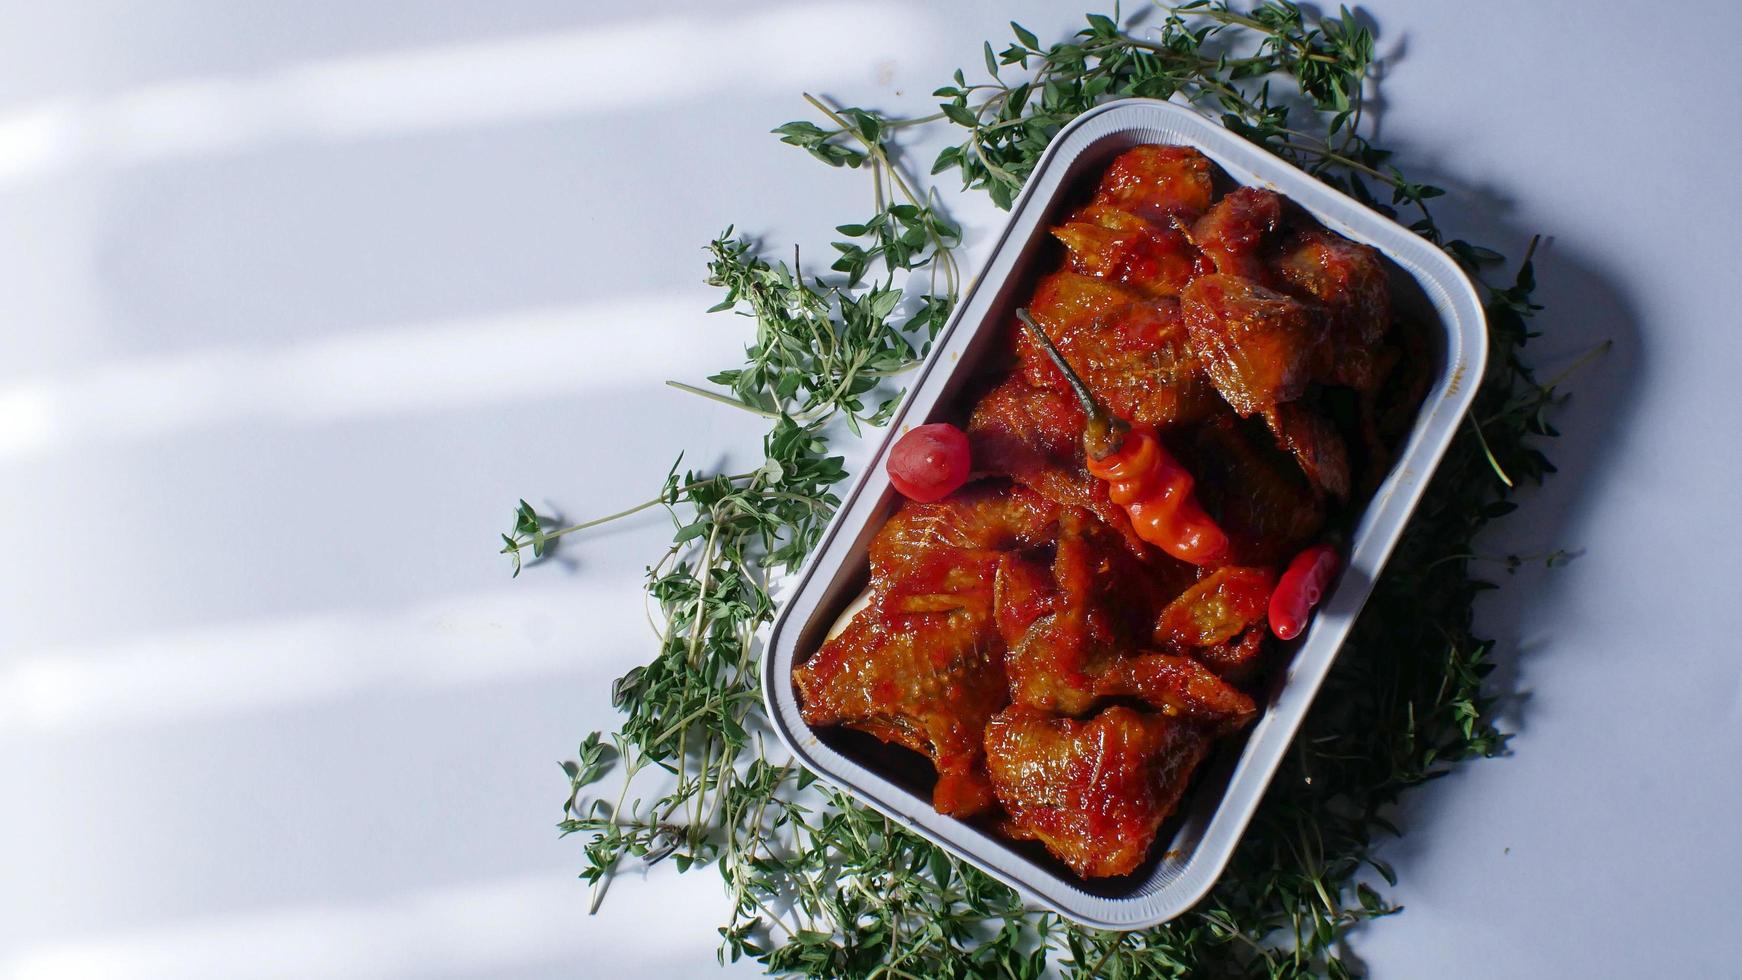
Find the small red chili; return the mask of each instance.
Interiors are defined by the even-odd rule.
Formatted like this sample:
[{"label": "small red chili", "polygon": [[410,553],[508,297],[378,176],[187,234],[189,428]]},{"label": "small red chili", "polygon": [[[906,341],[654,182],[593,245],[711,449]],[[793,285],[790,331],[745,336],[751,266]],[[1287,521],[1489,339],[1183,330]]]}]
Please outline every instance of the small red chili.
[{"label": "small red chili", "polygon": [[1269,620],[1272,631],[1279,639],[1292,640],[1303,631],[1314,607],[1319,603],[1341,564],[1341,558],[1333,545],[1321,543],[1304,549],[1291,562],[1279,580],[1269,604]]},{"label": "small red chili", "polygon": [[932,423],[913,428],[901,436],[891,450],[886,467],[892,485],[907,498],[919,502],[932,502],[947,496],[966,482],[971,470],[971,457],[968,439],[961,429],[949,423]]},{"label": "small red chili", "polygon": [[1026,309],[1017,309],[1016,316],[1027,327],[1068,382],[1087,415],[1083,437],[1087,470],[1094,476],[1108,483],[1110,499],[1126,511],[1138,536],[1186,562],[1201,565],[1214,564],[1227,556],[1229,537],[1203,509],[1193,495],[1194,479],[1163,445],[1151,427],[1135,427],[1105,411]]}]

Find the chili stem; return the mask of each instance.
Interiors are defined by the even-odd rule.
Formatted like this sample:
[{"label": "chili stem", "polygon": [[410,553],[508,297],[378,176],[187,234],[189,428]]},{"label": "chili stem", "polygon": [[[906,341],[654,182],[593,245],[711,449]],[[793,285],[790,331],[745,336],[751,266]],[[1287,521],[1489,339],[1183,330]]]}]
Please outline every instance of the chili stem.
[{"label": "chili stem", "polygon": [[1019,307],[1014,313],[1035,338],[1064,377],[1081,404],[1088,418],[1084,433],[1085,450],[1096,459],[1102,459],[1119,449],[1128,426],[1123,420],[1113,416],[1097,401],[1087,385],[1069,364],[1027,309]]},{"label": "chili stem", "polygon": [[1033,318],[1026,308],[1018,308],[1015,312],[1016,316],[1031,333],[1064,377],[1081,404],[1085,412],[1091,415],[1104,414],[1103,410],[1085,383],[1068,363],[1049,337]]}]

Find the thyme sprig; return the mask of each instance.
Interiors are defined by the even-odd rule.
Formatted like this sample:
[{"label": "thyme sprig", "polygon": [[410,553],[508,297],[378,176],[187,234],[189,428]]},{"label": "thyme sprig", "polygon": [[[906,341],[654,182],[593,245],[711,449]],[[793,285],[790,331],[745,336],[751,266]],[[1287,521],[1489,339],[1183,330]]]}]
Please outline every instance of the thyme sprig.
[{"label": "thyme sprig", "polygon": [[[770,752],[756,681],[757,633],[773,617],[772,580],[802,561],[837,502],[832,489],[846,474],[828,446],[838,429],[886,422],[893,404],[887,383],[915,363],[955,302],[955,231],[933,192],[896,167],[898,141],[919,127],[946,124],[962,135],[934,164],[1008,207],[1058,127],[1099,102],[1122,96],[1174,97],[1221,115],[1228,128],[1378,207],[1413,211],[1414,228],[1474,271],[1503,261],[1496,251],[1443,237],[1426,203],[1443,191],[1406,178],[1362,130],[1375,38],[1349,13],[1314,19],[1289,2],[1268,2],[1246,11],[1200,0],[1175,8],[1142,37],[1121,28],[1119,16],[1091,15],[1075,37],[1048,46],[1018,24],[1003,51],[982,47],[987,77],[970,83],[963,71],[938,91],[939,112],[903,120],[810,99],[825,124],[790,122],[775,132],[828,164],[871,172],[873,217],[841,227],[832,269],[817,275],[771,260],[729,230],[709,245],[709,280],[756,328],[743,365],[708,379],[722,390],[682,386],[770,419],[761,467],[731,476],[672,470],[656,499],[674,518],[673,545],[648,571],[648,594],[657,606],[655,656],[617,681],[612,696],[623,717],[617,733],[590,735],[570,764],[562,832],[585,836],[583,875],[600,899],[613,871],[632,859],[717,868],[734,910],[721,929],[721,960],[751,956],[775,972],[821,977],[1037,977],[1052,969],[1073,977],[1351,976],[1339,945],[1352,927],[1399,911],[1377,890],[1396,876],[1373,848],[1399,831],[1391,817],[1398,794],[1505,747],[1487,686],[1495,643],[1472,632],[1475,599],[1489,588],[1473,538],[1515,508],[1515,489],[1554,472],[1541,448],[1564,378],[1539,381],[1525,355],[1536,313],[1533,254],[1527,252],[1510,282],[1485,287],[1493,354],[1468,423],[1457,436],[1220,884],[1196,909],[1161,928],[1121,934],[1086,930],[1024,907],[1013,893]],[[503,550],[515,560],[591,523],[558,527],[521,502]],[[624,776],[616,795],[589,796],[608,768]]]},{"label": "thyme sprig", "polygon": [[[729,396],[675,381],[673,386],[731,404],[771,419],[790,418],[804,425],[839,417],[855,435],[861,424],[882,425],[897,403],[892,392],[869,411],[867,399],[887,379],[912,367],[947,318],[953,299],[928,294],[909,304],[904,320],[896,317],[904,302],[904,292],[890,280],[859,289],[862,269],[852,269],[846,282],[805,279],[797,264],[770,263],[756,254],[750,241],[733,237],[731,228],[709,245],[708,284],[724,289],[726,295],[710,312],[737,309],[756,324],[756,340],[748,349],[746,365],[712,375],[708,380],[729,390]],[[905,244],[911,233],[904,232],[894,248],[877,247],[890,270],[907,272],[935,261],[934,252]],[[880,234],[911,219],[908,204],[886,205],[864,227]]]}]

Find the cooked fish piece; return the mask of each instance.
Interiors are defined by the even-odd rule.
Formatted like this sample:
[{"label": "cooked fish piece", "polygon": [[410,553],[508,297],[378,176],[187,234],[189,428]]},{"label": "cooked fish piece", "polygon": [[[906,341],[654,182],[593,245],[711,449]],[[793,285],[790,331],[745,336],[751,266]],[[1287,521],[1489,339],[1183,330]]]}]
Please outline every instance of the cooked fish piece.
[{"label": "cooked fish piece", "polygon": [[974,409],[967,431],[975,467],[979,472],[1007,476],[1059,505],[1086,508],[1119,534],[1134,554],[1144,554],[1153,550],[1137,536],[1126,513],[1111,501],[1106,483],[1091,477],[1083,467],[1081,436],[1085,416],[1074,397],[1062,391],[1029,386],[1020,375],[1013,375],[985,395]]},{"label": "cooked fish piece", "polygon": [[1180,214],[1194,218],[1209,209],[1215,193],[1212,165],[1199,151],[1189,147],[1154,145],[1143,145],[1125,151],[1110,164],[1099,185],[1095,197],[1096,202],[1113,204],[1147,218],[1158,218],[1164,222],[1169,214]]},{"label": "cooked fish piece", "polygon": [[1232,639],[1213,646],[1191,649],[1191,656],[1230,683],[1245,684],[1253,680],[1263,666],[1262,660],[1270,635],[1268,623],[1262,621],[1249,627]]},{"label": "cooked fish piece", "polygon": [[1274,192],[1263,188],[1240,187],[1225,195],[1202,217],[1190,227],[1190,240],[1212,261],[1217,272],[1263,282],[1268,278],[1262,253],[1283,225],[1282,199]]},{"label": "cooked fish piece", "polygon": [[1154,626],[1154,642],[1179,647],[1210,647],[1225,643],[1267,616],[1269,598],[1276,582],[1276,573],[1269,567],[1224,566],[1213,570],[1179,595],[1163,609]]},{"label": "cooked fish piece", "polygon": [[1122,706],[1109,707],[1088,721],[1054,717],[1033,707],[1014,705],[992,718],[984,737],[991,786],[1011,819],[1003,827],[1010,836],[1038,840],[1081,877],[1102,877],[1128,874],[1144,861],[1163,820],[1174,810],[1196,765],[1206,753],[1208,742],[1200,727],[1181,718],[1145,713]]},{"label": "cooked fish piece", "polygon": [[1118,283],[1147,297],[1176,297],[1185,284],[1200,271],[1201,254],[1180,229],[1148,220],[1115,205],[1098,202],[1085,206],[1050,233],[1067,248],[1070,271]]},{"label": "cooked fish piece", "polygon": [[1061,514],[1052,570],[1053,607],[1010,645],[1004,661],[1013,702],[1074,716],[1088,711],[1097,700],[1096,680],[1113,663],[1141,646],[1153,628],[1154,614],[1192,573],[1189,566],[1162,555],[1154,565],[1137,559],[1127,550],[1119,537],[1086,510],[1068,509]]},{"label": "cooked fish piece", "polygon": [[1250,697],[1190,656],[1161,653],[1150,653],[1118,660],[1096,680],[1096,692],[1103,695],[1137,697],[1168,716],[1184,717],[1203,724],[1214,733],[1232,732],[1242,727],[1256,714],[1256,705]]},{"label": "cooked fish piece", "polygon": [[932,801],[938,812],[966,816],[986,810],[994,802],[984,773],[980,735],[989,719],[1009,700],[988,595],[956,595],[953,609],[891,614],[874,602],[793,673],[807,724],[815,726],[843,724],[931,757],[938,774]]},{"label": "cooked fish piece", "polygon": [[990,568],[973,567],[974,576],[956,576],[951,569],[952,562],[974,562],[1006,551],[1050,543],[1055,535],[1060,506],[1039,493],[1001,481],[979,481],[970,484],[941,501],[923,503],[906,500],[871,541],[868,551],[874,579],[888,583],[900,578],[915,587],[936,591],[945,588],[945,581],[959,579],[961,589],[990,587],[976,575]]},{"label": "cooked fish piece", "polygon": [[1278,404],[1299,399],[1311,380],[1323,324],[1302,302],[1241,277],[1217,273],[1193,279],[1181,296],[1182,310],[1191,350],[1224,400],[1242,417],[1260,413]]},{"label": "cooked fish piece", "polygon": [[939,775],[933,802],[938,811],[966,816],[984,810],[993,803],[981,761],[981,733],[990,716],[1009,701],[999,622],[999,568],[1014,564],[1016,550],[1048,543],[1056,533],[1058,506],[1021,486],[983,481],[937,503],[905,503],[874,537],[870,550],[873,575],[870,600],[847,626],[794,671],[806,723],[814,725],[844,724],[930,756]]},{"label": "cooked fish piece", "polygon": [[1295,461],[1272,445],[1268,434],[1226,413],[1199,427],[1193,449],[1194,474],[1198,477],[1197,491],[1230,537],[1232,561],[1241,565],[1278,566],[1313,539],[1324,526],[1327,514],[1325,498],[1313,492]]},{"label": "cooked fish piece", "polygon": [[[1189,424],[1207,417],[1220,402],[1191,352],[1179,302],[1172,297],[1144,298],[1121,286],[1064,270],[1047,276],[1038,284],[1029,310],[1071,366],[1112,413],[1130,422],[1166,428]],[[1023,378],[1033,387],[1049,388],[1068,395],[1068,383],[1037,341],[1025,331],[1018,331],[1015,344]]]},{"label": "cooked fish piece", "polygon": [[1392,320],[1390,293],[1383,265],[1376,250],[1318,227],[1299,231],[1270,267],[1278,289],[1304,300],[1310,300],[1325,311],[1326,334],[1314,364],[1313,375],[1324,382],[1370,391],[1379,383],[1381,372],[1377,357],[1379,342],[1385,337]]},{"label": "cooked fish piece", "polygon": [[1311,408],[1297,401],[1274,406],[1264,411],[1263,416],[1279,447],[1292,454],[1308,481],[1316,491],[1341,500],[1348,498],[1351,487],[1351,475],[1347,444],[1335,426]]}]

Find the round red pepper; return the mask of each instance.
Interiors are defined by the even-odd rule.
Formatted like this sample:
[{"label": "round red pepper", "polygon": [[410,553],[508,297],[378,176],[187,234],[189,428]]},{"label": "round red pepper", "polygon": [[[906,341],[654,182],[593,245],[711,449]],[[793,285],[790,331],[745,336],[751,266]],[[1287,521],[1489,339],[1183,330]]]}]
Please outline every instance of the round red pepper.
[{"label": "round red pepper", "polygon": [[892,448],[886,467],[892,485],[907,498],[919,502],[932,502],[947,496],[966,482],[971,470],[971,457],[968,439],[961,429],[949,423],[932,423],[913,428],[901,436]]},{"label": "round red pepper", "polygon": [[1272,631],[1279,639],[1292,640],[1304,630],[1312,610],[1322,599],[1341,563],[1340,555],[1331,544],[1318,544],[1307,548],[1295,556],[1279,580],[1269,604],[1269,620]]}]

